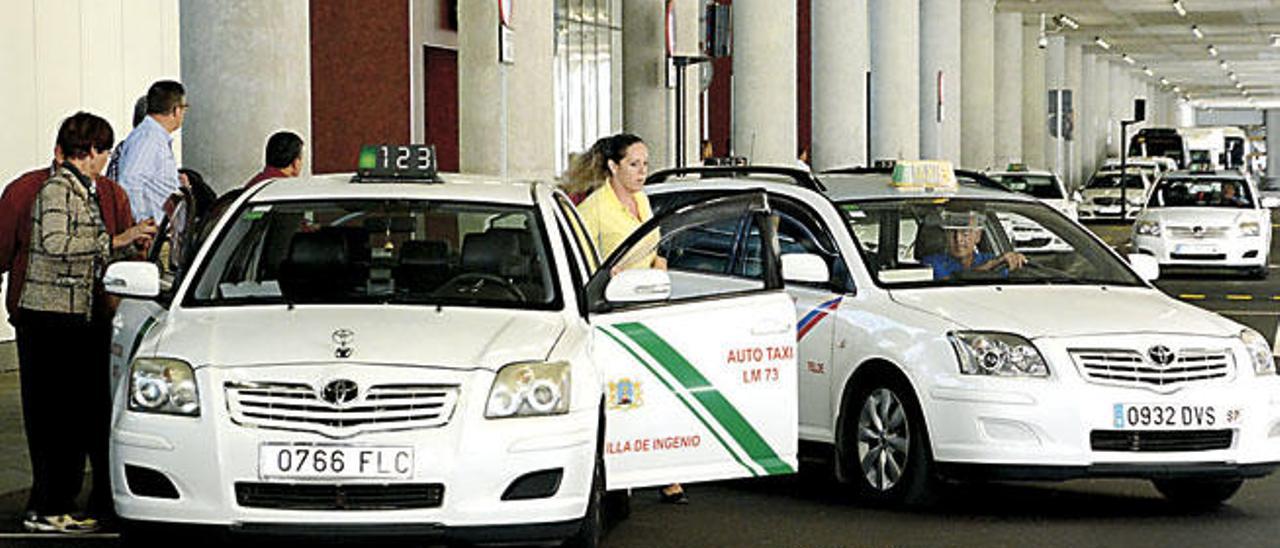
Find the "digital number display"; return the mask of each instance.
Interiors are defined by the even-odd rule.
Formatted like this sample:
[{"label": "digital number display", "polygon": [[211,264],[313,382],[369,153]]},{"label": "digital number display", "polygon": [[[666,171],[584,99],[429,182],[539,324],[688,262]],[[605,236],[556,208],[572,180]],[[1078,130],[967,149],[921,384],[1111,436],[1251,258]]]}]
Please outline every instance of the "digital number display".
[{"label": "digital number display", "polygon": [[434,145],[367,145],[362,148],[359,159],[358,172],[361,177],[403,179],[435,179],[437,169]]}]

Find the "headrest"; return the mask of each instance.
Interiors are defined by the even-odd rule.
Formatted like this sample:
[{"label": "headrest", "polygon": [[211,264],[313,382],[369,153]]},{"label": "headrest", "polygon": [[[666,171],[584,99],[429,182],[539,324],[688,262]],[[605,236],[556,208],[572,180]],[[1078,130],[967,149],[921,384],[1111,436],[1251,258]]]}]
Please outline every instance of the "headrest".
[{"label": "headrest", "polygon": [[946,252],[946,238],[944,230],[938,223],[938,219],[934,218],[926,221],[919,226],[913,246],[913,256],[918,261],[922,261],[925,257]]},{"label": "headrest", "polygon": [[323,300],[348,296],[356,286],[362,282],[357,245],[353,240],[357,231],[333,230],[328,228],[313,232],[300,232],[293,235],[290,241],[287,254],[280,265],[279,280],[282,292],[292,301]]},{"label": "headrest", "polygon": [[473,233],[465,236],[462,249],[461,266],[467,272],[483,272],[508,277],[526,276],[529,262],[528,256],[520,252],[520,232],[505,230],[491,230],[483,233]]},{"label": "headrest", "polygon": [[402,243],[400,254],[400,263],[406,265],[417,265],[438,264],[447,262],[449,254],[449,243],[442,240],[415,240]]},{"label": "headrest", "polygon": [[318,231],[316,232],[299,232],[292,237],[287,254],[282,265],[297,268],[327,268],[335,266],[348,264],[351,258],[346,239],[343,234],[329,231]]}]

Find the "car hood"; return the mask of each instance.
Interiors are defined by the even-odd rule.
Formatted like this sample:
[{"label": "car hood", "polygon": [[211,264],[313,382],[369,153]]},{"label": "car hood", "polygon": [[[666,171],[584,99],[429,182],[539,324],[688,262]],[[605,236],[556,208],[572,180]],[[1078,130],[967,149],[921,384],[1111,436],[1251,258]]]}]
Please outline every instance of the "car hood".
[{"label": "car hood", "polygon": [[1175,300],[1154,289],[1134,287],[1036,285],[1032,286],[989,286],[893,290],[892,297],[896,302],[952,322],[964,329],[1009,332],[1032,338],[1144,333],[1233,336],[1238,334],[1240,327],[1225,318]]},{"label": "car hood", "polygon": [[[280,307],[251,307],[180,311],[169,318],[160,334],[155,355],[182,357],[196,366],[237,366],[330,363],[341,361],[470,369],[476,368],[495,369],[513,361],[545,359],[567,326],[560,313],[487,309],[379,306],[375,307],[299,306],[290,311]],[[344,337],[351,354],[345,358],[338,357]]]},{"label": "car hood", "polygon": [[1179,207],[1175,208],[1169,208],[1149,209],[1143,217],[1157,219],[1169,225],[1178,226],[1235,227],[1241,222],[1246,220],[1253,221],[1257,219],[1257,210],[1250,209],[1199,207]]}]

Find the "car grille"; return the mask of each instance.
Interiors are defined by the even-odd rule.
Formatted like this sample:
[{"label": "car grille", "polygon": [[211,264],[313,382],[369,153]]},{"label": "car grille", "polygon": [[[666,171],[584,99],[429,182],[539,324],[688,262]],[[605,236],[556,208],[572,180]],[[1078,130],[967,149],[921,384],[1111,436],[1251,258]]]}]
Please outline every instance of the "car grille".
[{"label": "car grille", "polygon": [[308,384],[266,382],[262,383],[229,383],[225,385],[229,411],[232,421],[243,426],[312,432],[334,438],[344,438],[371,432],[439,427],[448,424],[459,396],[459,386],[455,384],[397,384],[375,385],[363,391],[351,402],[339,405],[321,399],[320,390]]},{"label": "car grille", "polygon": [[287,484],[239,482],[235,484],[237,503],[243,507],[296,510],[391,510],[436,508],[442,505],[444,486],[439,484]]},{"label": "car grille", "polygon": [[1118,205],[1122,202],[1120,198],[1112,197],[1096,197],[1091,200],[1094,204],[1102,206],[1109,206]]},{"label": "car grille", "polygon": [[1172,363],[1165,365],[1155,363],[1139,352],[1128,349],[1072,349],[1069,353],[1087,380],[1105,384],[1172,390],[1187,384],[1225,379],[1233,372],[1234,358],[1228,350],[1180,349]]},{"label": "car grille", "polygon": [[1233,442],[1234,430],[1228,429],[1215,430],[1150,431],[1093,430],[1090,435],[1091,447],[1095,451],[1140,452],[1176,452],[1217,450],[1230,448]]},{"label": "car grille", "polygon": [[1212,238],[1226,238],[1229,234],[1229,228],[1225,227],[1200,227],[1201,231],[1198,234],[1192,227],[1176,226],[1168,226],[1167,231],[1171,238],[1191,239]]}]

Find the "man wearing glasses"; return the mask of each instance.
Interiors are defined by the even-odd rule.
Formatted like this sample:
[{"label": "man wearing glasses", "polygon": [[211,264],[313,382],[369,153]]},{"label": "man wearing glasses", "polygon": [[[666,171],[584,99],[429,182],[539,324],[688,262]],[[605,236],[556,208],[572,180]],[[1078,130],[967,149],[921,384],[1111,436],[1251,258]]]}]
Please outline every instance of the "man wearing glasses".
[{"label": "man wearing glasses", "polygon": [[119,146],[108,172],[109,177],[115,179],[128,194],[135,220],[140,221],[151,219],[158,223],[164,218],[166,200],[181,187],[187,185],[184,175],[180,175],[172,149],[172,134],[181,127],[190,105],[186,102],[185,89],[181,83],[163,79],[151,85],[146,96],[146,116]]}]

